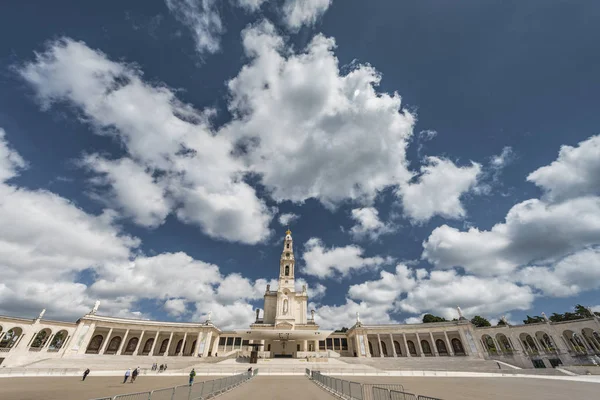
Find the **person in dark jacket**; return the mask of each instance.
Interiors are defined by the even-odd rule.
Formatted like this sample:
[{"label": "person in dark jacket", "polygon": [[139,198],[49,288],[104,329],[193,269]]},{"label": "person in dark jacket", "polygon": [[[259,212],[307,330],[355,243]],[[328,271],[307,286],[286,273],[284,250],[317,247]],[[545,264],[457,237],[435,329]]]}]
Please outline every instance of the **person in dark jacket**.
[{"label": "person in dark jacket", "polygon": [[89,375],[90,371],[89,367],[88,369],[87,369],[84,371],[82,381],[85,381],[86,377]]}]

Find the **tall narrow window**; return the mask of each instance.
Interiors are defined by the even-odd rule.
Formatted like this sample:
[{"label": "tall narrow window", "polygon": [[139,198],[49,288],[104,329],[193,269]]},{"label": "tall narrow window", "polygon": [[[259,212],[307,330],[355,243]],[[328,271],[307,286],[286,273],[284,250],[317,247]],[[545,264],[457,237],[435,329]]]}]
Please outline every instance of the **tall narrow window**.
[{"label": "tall narrow window", "polygon": [[285,268],[285,276],[289,276],[289,266],[286,265]]},{"label": "tall narrow window", "polygon": [[286,245],[287,250],[288,249],[290,248],[290,244],[288,242]]}]

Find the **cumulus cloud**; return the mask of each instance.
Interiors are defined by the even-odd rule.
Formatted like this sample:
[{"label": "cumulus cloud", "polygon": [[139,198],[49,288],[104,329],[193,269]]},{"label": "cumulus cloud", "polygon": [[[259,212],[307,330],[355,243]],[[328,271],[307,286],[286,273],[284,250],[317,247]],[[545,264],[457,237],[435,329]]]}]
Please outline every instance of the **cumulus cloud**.
[{"label": "cumulus cloud", "polygon": [[312,25],[327,11],[333,0],[285,0],[283,7],[284,20],[288,27],[294,30],[298,29],[304,25]]},{"label": "cumulus cloud", "polygon": [[169,315],[173,316],[178,317],[186,313],[187,309],[185,299],[179,298],[175,298],[173,299],[169,299],[165,302],[163,307]]},{"label": "cumulus cloud", "polygon": [[347,276],[351,273],[360,271],[366,269],[376,269],[391,262],[392,258],[386,258],[378,256],[374,257],[363,257],[363,248],[354,245],[350,245],[343,247],[326,248],[322,241],[317,238],[311,238],[305,243],[302,257],[305,263],[305,267],[301,270],[304,274],[316,276],[320,278],[326,278],[339,274],[343,277]]},{"label": "cumulus cloud", "polygon": [[428,157],[428,164],[421,167],[421,174],[417,182],[400,186],[399,191],[401,195],[403,208],[408,217],[417,222],[425,222],[435,215],[439,215],[448,218],[462,218],[467,214],[461,202],[461,196],[475,187],[477,178],[481,171],[481,166],[473,162],[471,166],[457,167],[452,161],[436,157]]},{"label": "cumulus cloud", "polygon": [[557,160],[546,166],[540,168],[528,175],[527,180],[534,183],[544,190],[549,199],[556,201],[589,195],[600,196],[600,134],[579,143],[577,147],[565,145],[561,147]]},{"label": "cumulus cloud", "polygon": [[[167,7],[174,17],[183,24],[191,31],[195,44],[197,52],[201,54],[208,53],[215,53],[220,50],[220,35],[225,31],[218,10],[218,0],[165,0]],[[258,2],[255,0],[240,0],[241,3],[250,5]]]},{"label": "cumulus cloud", "polygon": [[148,227],[156,227],[162,224],[172,207],[165,193],[165,182],[155,178],[140,165],[128,158],[124,158],[117,160],[108,160],[97,155],[92,155],[84,158],[80,163],[97,174],[92,180],[93,184],[110,187],[111,192],[109,200],[104,194],[96,197],[107,200],[109,205],[122,210],[124,214],[132,218],[135,223]]},{"label": "cumulus cloud", "polygon": [[18,153],[10,148],[5,138],[5,131],[0,127],[0,183],[12,178],[17,175],[19,171],[27,166],[26,162],[23,159]]},{"label": "cumulus cloud", "polygon": [[237,4],[241,7],[249,11],[257,11],[261,7],[263,3],[267,2],[269,0],[237,0]]},{"label": "cumulus cloud", "polygon": [[574,296],[584,291],[600,288],[600,247],[593,247],[576,252],[565,257],[554,264],[549,266],[530,266],[520,270],[516,279],[521,282],[534,287],[542,291],[544,295],[554,297],[563,297]]},{"label": "cumulus cloud", "polygon": [[[123,144],[130,157],[119,161],[111,161],[95,156],[87,160],[88,168],[97,171],[112,188],[112,196],[121,210],[143,226],[155,226],[161,223],[169,212],[177,205],[176,214],[181,221],[199,225],[206,234],[216,238],[253,244],[265,240],[270,234],[268,226],[273,214],[256,195],[255,190],[242,179],[245,168],[233,155],[233,144],[225,138],[212,132],[209,120],[212,110],[198,111],[177,100],[173,91],[163,86],[152,86],[142,81],[140,72],[130,65],[111,61],[105,54],[91,49],[83,43],[66,38],[49,43],[45,52],[36,54],[35,60],[24,65],[19,70],[20,74],[35,90],[38,99],[43,108],[50,108],[54,102],[66,102],[80,109],[87,121],[99,134],[112,136]],[[140,178],[135,188],[143,191],[135,195],[127,183],[131,177],[116,176],[125,169]],[[149,201],[139,202],[139,196],[148,196]]]},{"label": "cumulus cloud", "polygon": [[287,226],[291,223],[295,221],[299,218],[299,215],[292,213],[284,213],[279,216],[278,221],[282,226]]},{"label": "cumulus cloud", "polygon": [[405,166],[406,141],[411,135],[415,117],[401,109],[400,97],[396,94],[378,93],[375,89],[382,77],[369,65],[356,65],[353,70],[344,75],[340,73],[338,61],[333,53],[335,41],[317,34],[302,53],[291,53],[271,23],[264,22],[243,31],[243,44],[250,61],[228,85],[231,97],[229,108],[236,118],[223,129],[223,133],[245,147],[243,157],[250,169],[261,176],[261,180],[275,200],[301,202],[311,198],[319,199],[324,204],[333,206],[345,199],[373,199],[381,189],[407,180],[411,177]]},{"label": "cumulus cloud", "polygon": [[373,207],[365,207],[351,210],[351,217],[356,222],[354,226],[351,227],[350,232],[355,239],[359,239],[367,237],[372,240],[376,240],[381,235],[393,232],[394,230],[392,226],[384,223],[380,220],[378,211]]}]

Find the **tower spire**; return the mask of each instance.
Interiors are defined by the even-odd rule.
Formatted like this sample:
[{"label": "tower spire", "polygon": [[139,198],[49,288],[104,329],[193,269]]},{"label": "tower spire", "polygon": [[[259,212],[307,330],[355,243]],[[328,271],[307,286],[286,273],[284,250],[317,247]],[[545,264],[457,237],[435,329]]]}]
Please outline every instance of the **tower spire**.
[{"label": "tower spire", "polygon": [[279,288],[289,287],[292,291],[294,287],[295,265],[295,259],[293,249],[293,239],[291,235],[292,231],[288,228],[285,233],[283,250],[281,256],[280,261]]}]

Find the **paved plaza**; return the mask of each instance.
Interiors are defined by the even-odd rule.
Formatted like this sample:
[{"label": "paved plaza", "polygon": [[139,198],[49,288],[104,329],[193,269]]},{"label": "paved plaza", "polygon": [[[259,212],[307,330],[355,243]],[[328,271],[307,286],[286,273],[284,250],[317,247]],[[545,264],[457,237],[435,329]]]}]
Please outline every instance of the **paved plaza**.
[{"label": "paved plaza", "polygon": [[[597,398],[600,383],[576,382],[564,380],[520,378],[480,378],[412,377],[373,377],[347,376],[340,378],[365,383],[402,383],[407,392],[436,397],[446,400],[485,400],[489,399],[526,400],[537,399],[552,400]],[[3,378],[0,382],[0,400],[87,400],[96,397],[156,389],[185,384],[188,377],[141,377],[133,384],[122,384],[120,377],[90,377],[84,383],[78,377],[47,377]],[[249,382],[219,397],[223,400],[243,399],[254,400],[272,399],[299,400],[329,400],[335,398],[303,376],[258,376]],[[212,379],[216,377],[196,377],[197,381]]]}]

